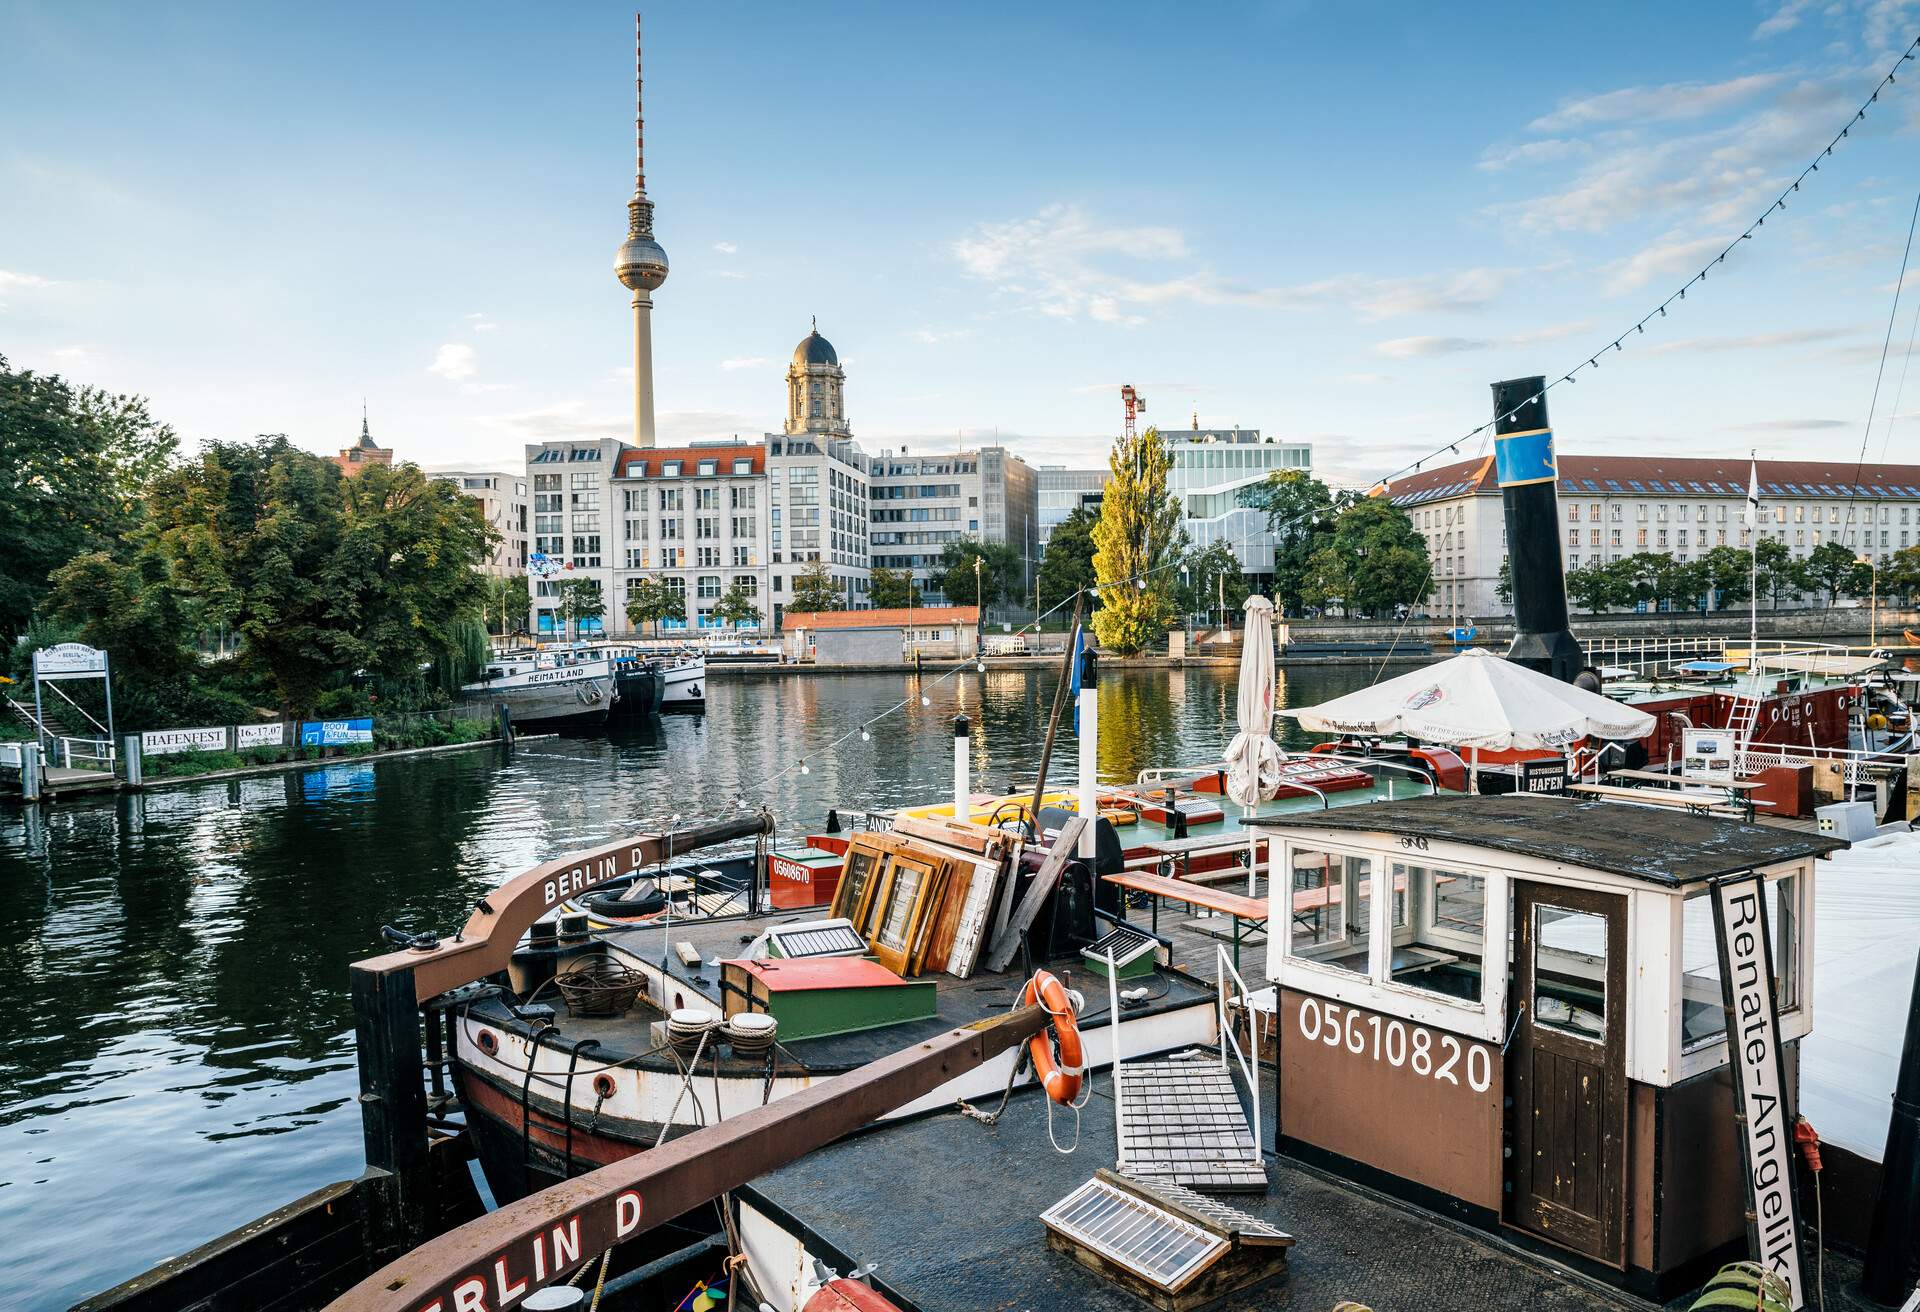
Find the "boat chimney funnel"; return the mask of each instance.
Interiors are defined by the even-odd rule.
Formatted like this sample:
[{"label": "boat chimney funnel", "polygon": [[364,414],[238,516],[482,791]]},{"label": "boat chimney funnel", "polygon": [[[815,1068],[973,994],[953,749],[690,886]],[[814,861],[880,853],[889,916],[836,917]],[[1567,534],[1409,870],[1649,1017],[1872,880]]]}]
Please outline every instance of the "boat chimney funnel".
[{"label": "boat chimney funnel", "polygon": [[1585,665],[1581,650],[1569,627],[1556,492],[1557,474],[1552,432],[1547,418],[1545,378],[1536,375],[1492,384],[1495,413],[1495,472],[1502,491],[1516,631],[1506,659],[1570,683]]}]

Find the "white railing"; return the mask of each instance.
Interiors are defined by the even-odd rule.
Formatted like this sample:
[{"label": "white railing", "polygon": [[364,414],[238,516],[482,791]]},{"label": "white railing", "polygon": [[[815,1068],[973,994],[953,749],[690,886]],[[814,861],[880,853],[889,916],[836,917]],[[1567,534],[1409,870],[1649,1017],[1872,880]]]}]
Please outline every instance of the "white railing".
[{"label": "white railing", "polygon": [[1123,1084],[1121,1074],[1122,1055],[1121,1044],[1121,1015],[1119,1006],[1117,964],[1110,946],[1106,954],[1109,986],[1109,1025],[1111,1057],[1111,1083],[1115,1109],[1115,1134],[1117,1149],[1116,1166],[1123,1172],[1126,1168],[1125,1156],[1127,1141],[1124,1130]]},{"label": "white railing", "polygon": [[1582,637],[1583,650],[1591,664],[1627,667],[1642,675],[1653,674],[1688,660],[1711,659],[1754,668],[1803,673],[1850,673],[1847,663],[1860,658],[1885,654],[1879,649],[1855,648],[1840,644],[1808,640],[1762,639],[1755,644],[1739,637],[1664,635],[1600,635]]},{"label": "white railing", "polygon": [[115,746],[109,739],[58,737],[53,740],[53,755],[60,766],[70,769],[86,769],[112,773],[116,757]]},{"label": "white railing", "polygon": [[1244,981],[1229,959],[1225,946],[1216,943],[1217,1020],[1220,1032],[1221,1062],[1223,1070],[1231,1076],[1233,1068],[1229,1061],[1229,1051],[1238,1063],[1249,1090],[1254,1165],[1264,1166],[1261,1132],[1261,1093],[1256,1076],[1257,1062],[1257,1046],[1251,1060],[1240,1044],[1229,1015],[1227,981],[1230,977],[1239,990],[1234,999],[1248,1013],[1250,1045],[1253,1041],[1250,995]]},{"label": "white railing", "polygon": [[16,742],[0,742],[0,768],[19,769],[24,766],[24,745]]}]

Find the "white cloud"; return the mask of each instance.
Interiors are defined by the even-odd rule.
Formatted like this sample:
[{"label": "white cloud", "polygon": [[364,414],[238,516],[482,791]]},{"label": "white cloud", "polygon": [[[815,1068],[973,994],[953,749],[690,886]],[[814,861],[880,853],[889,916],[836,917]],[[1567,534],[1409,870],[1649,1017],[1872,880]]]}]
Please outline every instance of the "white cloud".
[{"label": "white cloud", "polygon": [[713,249],[717,252],[726,255],[734,255],[739,249],[737,243],[730,241],[720,241],[713,244]]},{"label": "white cloud", "polygon": [[1798,27],[1805,12],[1812,7],[1814,0],[1784,0],[1770,15],[1757,26],[1752,35],[1757,40],[1775,36]]},{"label": "white cloud", "polygon": [[1502,171],[1512,167],[1548,163],[1576,155],[1584,155],[1590,151],[1590,145],[1582,141],[1560,138],[1549,138],[1515,145],[1488,146],[1476,166],[1479,170],[1491,172]]},{"label": "white cloud", "polygon": [[938,330],[924,327],[913,331],[909,334],[911,339],[921,343],[931,345],[946,341],[966,338],[972,335],[972,329]]},{"label": "white cloud", "polygon": [[1380,342],[1375,347],[1376,353],[1392,358],[1417,358],[1482,350],[1494,344],[1489,340],[1447,336],[1429,336],[1399,338]]},{"label": "white cloud", "polygon": [[729,279],[742,280],[749,278],[750,275],[744,272],[729,270],[717,270],[718,276]]},{"label": "white cloud", "polygon": [[480,333],[495,331],[499,325],[491,320],[483,313],[473,313],[466,316],[472,331]]},{"label": "white cloud", "polygon": [[768,357],[735,357],[720,361],[720,368],[727,371],[734,371],[765,366],[769,363]]},{"label": "white cloud", "polygon": [[627,417],[589,416],[583,403],[577,399],[552,403],[544,407],[507,414],[481,417],[478,422],[483,426],[508,435],[517,441],[532,442],[574,438],[626,437],[632,433],[632,419]]},{"label": "white cloud", "polygon": [[1786,432],[1849,429],[1855,427],[1855,421],[1826,418],[1804,418],[1757,421],[1735,426],[1731,431],[1782,431]]},{"label": "white cloud", "polygon": [[477,354],[470,345],[448,343],[440,346],[434,360],[428,367],[428,371],[450,381],[458,381],[473,377],[478,371]]},{"label": "white cloud", "polygon": [[51,280],[37,275],[16,272],[0,269],[0,291],[41,288],[53,285]]},{"label": "white cloud", "polygon": [[1648,354],[1664,354],[1706,352],[1718,353],[1773,349],[1830,342],[1850,336],[1858,329],[1829,328],[1790,330],[1744,335],[1684,338],[1652,343],[1645,348]]},{"label": "white cloud", "polygon": [[1618,294],[1637,289],[1658,278],[1684,275],[1690,277],[1726,248],[1733,235],[1721,234],[1700,238],[1664,241],[1645,248],[1634,255],[1611,265],[1606,289],[1609,294]]},{"label": "white cloud", "polygon": [[1554,132],[1612,124],[1676,121],[1706,116],[1740,104],[1778,86],[1785,76],[1776,72],[1742,76],[1715,83],[1686,82],[1652,86],[1637,86],[1563,102],[1554,112],[1536,119],[1529,126],[1533,131]]},{"label": "white cloud", "polygon": [[[1173,304],[1279,310],[1333,304],[1351,307],[1364,320],[1379,320],[1407,314],[1473,310],[1487,305],[1520,270],[1478,267],[1457,273],[1390,277],[1343,275],[1297,286],[1259,287],[1232,282],[1198,266],[1184,236],[1174,228],[1103,226],[1074,205],[1052,205],[1028,219],[978,225],[950,248],[965,276],[992,283],[998,293],[1041,315],[1132,325],[1146,322],[1146,310]],[[1142,280],[1137,271],[1143,267],[1167,271],[1159,280]]]}]

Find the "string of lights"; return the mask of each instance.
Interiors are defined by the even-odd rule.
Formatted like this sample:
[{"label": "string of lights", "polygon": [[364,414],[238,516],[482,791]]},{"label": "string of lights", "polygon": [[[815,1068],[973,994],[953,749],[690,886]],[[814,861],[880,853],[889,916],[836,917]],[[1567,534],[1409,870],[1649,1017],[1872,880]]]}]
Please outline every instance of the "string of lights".
[{"label": "string of lights", "polygon": [[1608,352],[1621,353],[1628,338],[1645,334],[1647,324],[1667,317],[1668,308],[1686,300],[1688,290],[1706,282],[1710,271],[1721,265],[1743,242],[1752,240],[1770,216],[1787,208],[1787,202],[1819,168],[1821,160],[1832,156],[1836,148],[1849,138],[1854,127],[1865,120],[1868,110],[1878,102],[1881,92],[1895,84],[1897,70],[1906,62],[1914,60],[1920,48],[1920,37],[1915,37],[1844,126],[1755,219],[1689,279],[1618,335],[1504,414],[1499,415],[1382,478],[1375,486],[1380,487],[1397,478],[1420,469],[1425,463],[1445,454],[1457,454],[1460,444],[1494,428],[1499,423],[1517,418],[1528,406],[1543,399],[1547,392],[1563,383],[1577,383],[1580,372],[1600,369],[1602,359]]},{"label": "string of lights", "polygon": [[[1644,335],[1648,324],[1667,317],[1669,308],[1685,301],[1689,290],[1706,282],[1711,271],[1722,264],[1743,242],[1752,240],[1771,215],[1786,210],[1788,199],[1800,191],[1803,185],[1866,118],[1882,92],[1895,84],[1897,69],[1920,53],[1920,37],[1914,38],[1842,128],[1751,223],[1693,275],[1613,339],[1513,407],[1375,481],[1370,487],[1378,493],[1396,479],[1421,469],[1427,462],[1447,454],[1458,455],[1462,444],[1492,433],[1499,423],[1512,421],[1558,385],[1577,383],[1580,372],[1600,369],[1603,355],[1622,352],[1629,337]],[[924,707],[932,706],[930,691],[969,668],[986,671],[983,657],[951,667],[911,694],[814,751],[815,760],[828,756],[856,736],[870,742],[872,726],[911,705],[916,700]],[[787,775],[812,773],[805,755],[790,765],[741,788],[735,802],[742,811],[750,808],[747,796],[760,793]],[[1181,567],[1176,559],[1126,578],[1095,586],[1094,591],[1131,585],[1145,590],[1152,575]],[[1318,516],[1309,512],[1284,522],[1254,530],[1237,540],[1242,547],[1253,537],[1297,526]],[[1016,631],[1023,637],[1082,594],[1076,591]]]}]

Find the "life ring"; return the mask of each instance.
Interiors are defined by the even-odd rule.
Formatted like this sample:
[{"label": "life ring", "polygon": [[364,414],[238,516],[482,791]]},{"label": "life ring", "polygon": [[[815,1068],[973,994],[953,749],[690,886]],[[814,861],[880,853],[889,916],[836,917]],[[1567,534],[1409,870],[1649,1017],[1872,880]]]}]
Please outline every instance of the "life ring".
[{"label": "life ring", "polygon": [[1038,1079],[1051,1099],[1060,1104],[1072,1104],[1081,1089],[1083,1076],[1083,1052],[1072,999],[1067,990],[1053,974],[1041,969],[1027,982],[1021,998],[1022,1005],[1039,1004],[1053,1017],[1051,1027],[1029,1039],[1028,1051]]}]

